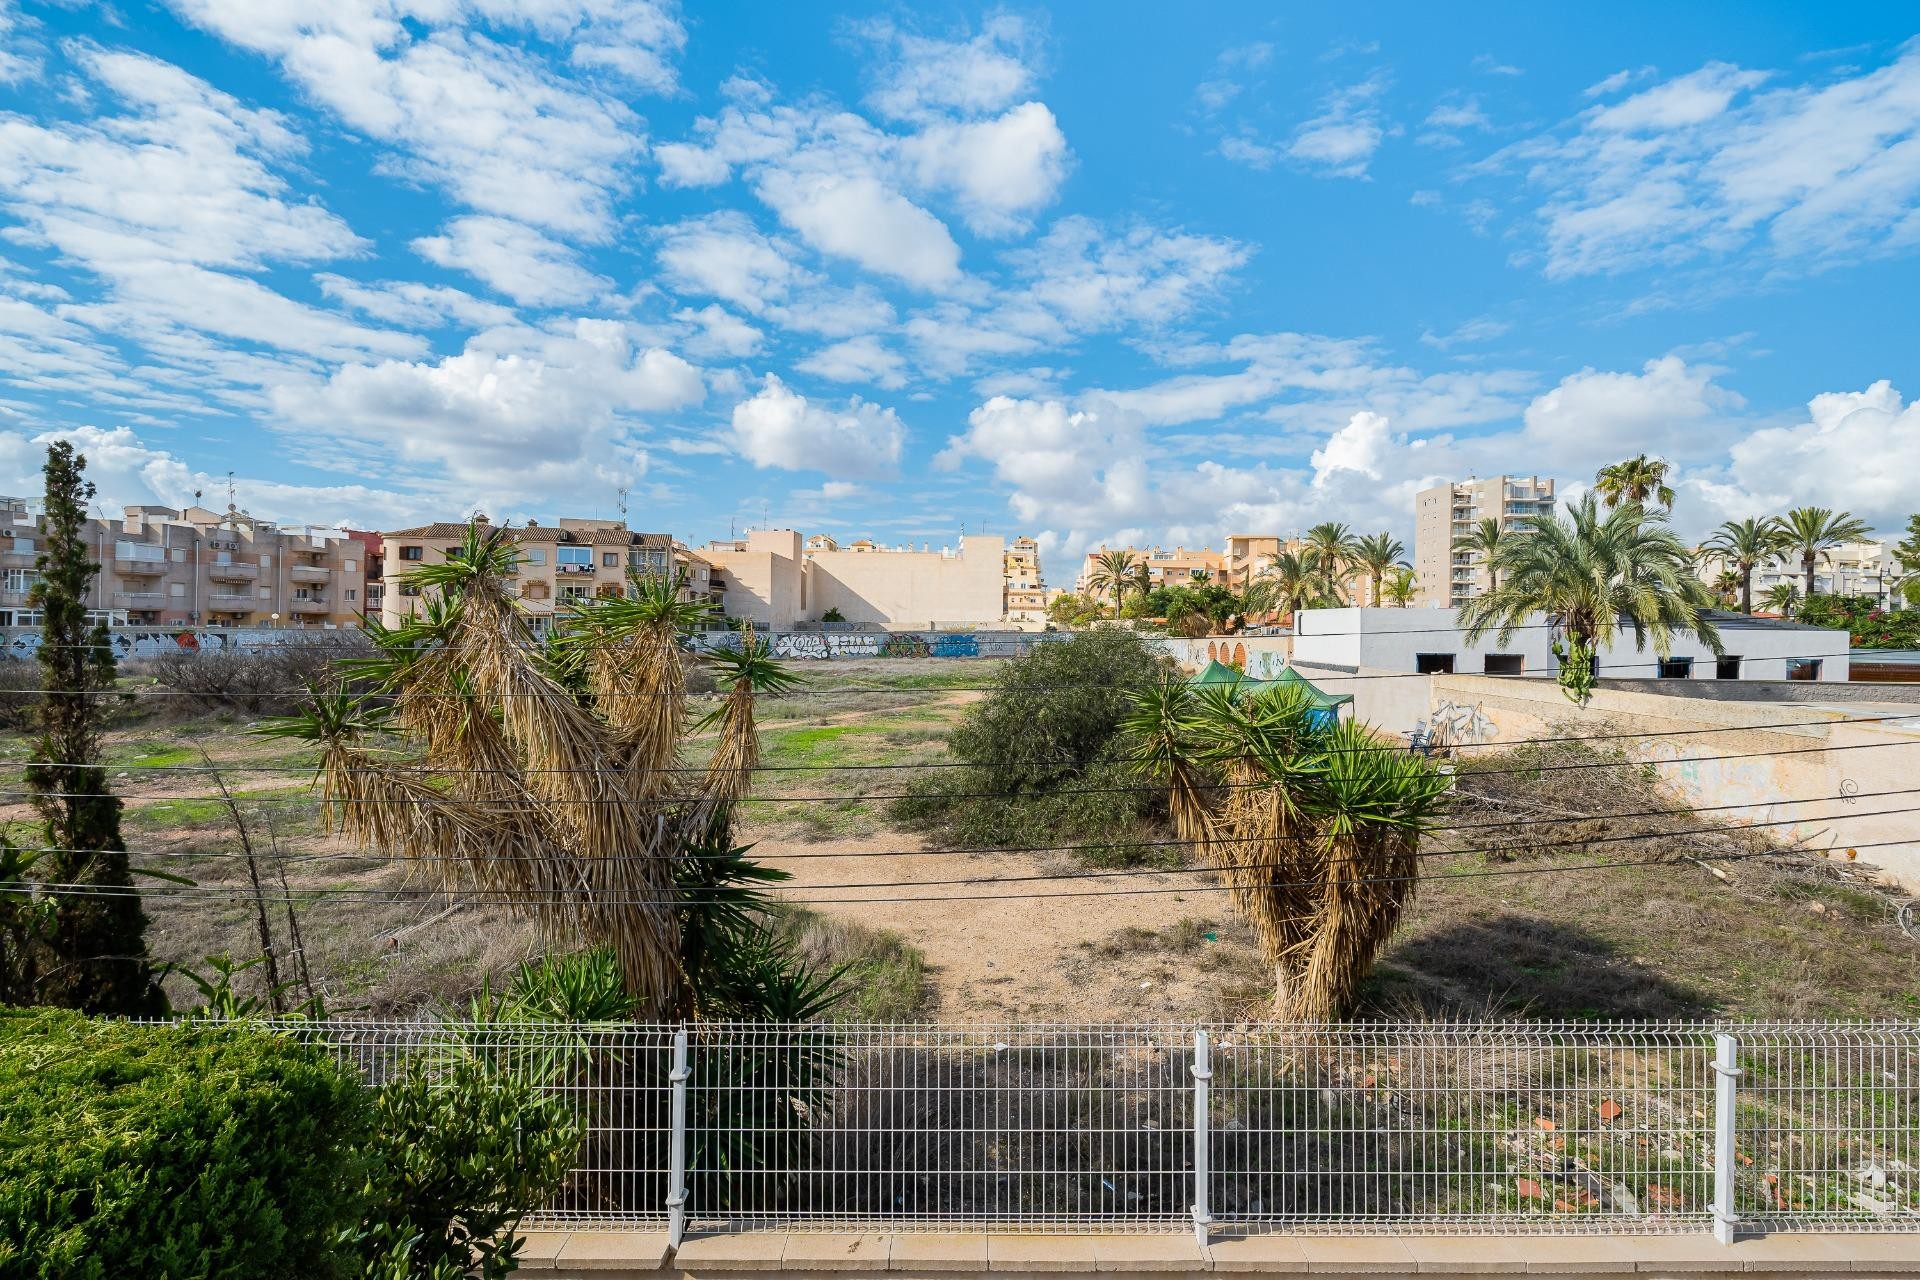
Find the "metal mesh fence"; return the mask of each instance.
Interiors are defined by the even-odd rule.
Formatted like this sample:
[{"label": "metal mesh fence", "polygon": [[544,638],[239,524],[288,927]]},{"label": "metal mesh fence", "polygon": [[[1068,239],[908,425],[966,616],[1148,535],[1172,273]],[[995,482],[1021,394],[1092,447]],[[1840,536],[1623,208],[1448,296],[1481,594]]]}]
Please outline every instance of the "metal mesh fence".
[{"label": "metal mesh fence", "polygon": [[[1708,1232],[1730,1207],[1742,1230],[1920,1230],[1920,1023],[1813,1025],[1609,1024],[1432,1024],[940,1027],[923,1025],[466,1026],[339,1021],[282,1026],[331,1050],[375,1084],[453,1053],[477,1054],[570,1100],[587,1131],[572,1176],[540,1221],[679,1230],[668,1204],[680,1191],[689,1221],[706,1229],[850,1229],[1195,1230],[1195,1216],[1235,1231],[1513,1233]],[[1733,1073],[1716,1071],[1716,1033],[1733,1036]],[[674,1079],[676,1035],[684,1040],[685,1078]],[[1716,1178],[1723,1150],[1731,1150],[1730,1175]]]}]

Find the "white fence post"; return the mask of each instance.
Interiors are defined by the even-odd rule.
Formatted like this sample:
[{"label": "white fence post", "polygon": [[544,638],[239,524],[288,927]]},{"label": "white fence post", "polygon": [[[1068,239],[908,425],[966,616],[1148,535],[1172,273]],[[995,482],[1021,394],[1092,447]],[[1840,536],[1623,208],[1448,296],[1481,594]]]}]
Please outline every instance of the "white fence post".
[{"label": "white fence post", "polygon": [[1209,1145],[1209,1083],[1211,1076],[1209,1034],[1203,1029],[1195,1032],[1193,1064],[1191,1070],[1194,1084],[1193,1141],[1194,1190],[1191,1212],[1195,1238],[1202,1249],[1206,1249],[1211,1218],[1209,1207],[1210,1154]]},{"label": "white fence post", "polygon": [[665,1204],[668,1210],[668,1243],[670,1248],[677,1248],[683,1240],[686,1222],[687,1185],[686,1168],[687,1090],[690,1076],[688,1032],[683,1025],[674,1034],[670,1075],[670,1141],[668,1183]]},{"label": "white fence post", "polygon": [[1713,1215],[1715,1237],[1721,1244],[1733,1244],[1738,1220],[1735,1210],[1736,1139],[1736,1088],[1741,1072],[1737,1065],[1738,1041],[1733,1034],[1715,1033],[1715,1152],[1713,1174]]}]

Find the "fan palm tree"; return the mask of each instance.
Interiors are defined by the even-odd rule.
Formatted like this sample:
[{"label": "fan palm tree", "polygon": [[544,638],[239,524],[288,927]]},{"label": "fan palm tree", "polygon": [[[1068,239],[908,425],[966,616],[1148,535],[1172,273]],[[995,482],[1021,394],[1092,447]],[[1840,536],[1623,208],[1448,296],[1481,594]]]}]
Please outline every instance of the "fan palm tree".
[{"label": "fan palm tree", "polygon": [[1413,569],[1402,567],[1394,570],[1387,578],[1384,586],[1385,598],[1398,608],[1408,608],[1418,590],[1418,575]]},{"label": "fan palm tree", "polygon": [[1325,602],[1324,588],[1310,558],[1302,553],[1283,550],[1268,556],[1267,562],[1249,585],[1246,595],[1246,607],[1249,612],[1276,612],[1292,614]]},{"label": "fan palm tree", "polygon": [[1752,576],[1756,568],[1780,555],[1785,546],[1775,521],[1749,518],[1738,521],[1727,521],[1704,543],[1702,549],[1718,557],[1738,575],[1741,611],[1748,614],[1753,613]]},{"label": "fan palm tree", "polygon": [[1583,706],[1589,698],[1598,648],[1611,643],[1623,626],[1631,629],[1638,649],[1651,643],[1658,656],[1667,657],[1675,633],[1692,632],[1717,655],[1722,651],[1717,630],[1706,615],[1714,598],[1693,572],[1689,550],[1668,527],[1666,513],[1630,502],[1602,515],[1595,493],[1568,507],[1568,518],[1548,517],[1536,521],[1528,536],[1504,541],[1493,564],[1504,579],[1496,590],[1471,598],[1459,613],[1467,642],[1476,643],[1492,630],[1504,644],[1514,631],[1542,615],[1565,632],[1565,644],[1555,643],[1562,659],[1561,682],[1569,697]]},{"label": "fan palm tree", "polygon": [[1603,467],[1596,474],[1595,489],[1610,509],[1629,502],[1647,506],[1650,500],[1670,510],[1674,501],[1674,491],[1666,482],[1671,465],[1663,459],[1643,454]]},{"label": "fan palm tree", "polygon": [[1320,580],[1323,598],[1334,607],[1344,603],[1340,590],[1340,579],[1353,562],[1357,543],[1348,526],[1337,522],[1324,522],[1309,529],[1303,541],[1303,551]]},{"label": "fan palm tree", "polygon": [[[1723,569],[1714,577],[1711,587],[1721,604],[1730,607],[1739,599],[1743,580],[1742,575],[1733,569]],[[1750,609],[1742,611],[1751,613]]]},{"label": "fan palm tree", "polygon": [[1501,520],[1495,517],[1482,517],[1467,535],[1456,542],[1455,547],[1480,554],[1483,565],[1488,566],[1490,590],[1498,586],[1497,577],[1490,567],[1494,556],[1502,542],[1509,535],[1503,528]]},{"label": "fan palm tree", "polygon": [[1405,548],[1402,542],[1386,531],[1361,537],[1354,542],[1353,564],[1368,573],[1371,581],[1371,594],[1367,603],[1375,607],[1380,607],[1383,577],[1389,570],[1404,566]]},{"label": "fan palm tree", "polygon": [[[709,769],[692,773],[680,765],[689,727],[682,639],[711,606],[681,599],[677,580],[636,580],[634,598],[604,597],[575,606],[562,638],[547,647],[535,637],[511,585],[517,554],[504,528],[470,527],[459,556],[407,573],[401,581],[426,591],[431,606],[402,628],[369,627],[377,656],[349,665],[363,692],[315,692],[303,713],[272,726],[269,732],[316,741],[321,750],[320,775],[329,822],[363,847],[434,868],[451,889],[468,882],[533,917],[555,942],[610,945],[630,994],[650,1018],[736,1008],[727,957],[764,966],[778,950],[752,918],[764,900],[748,886],[787,878],[784,873],[751,864],[730,847],[730,812],[759,753],[750,698],[792,682],[749,635],[742,652],[719,663],[730,687],[716,718],[721,737]],[[817,989],[802,972],[787,975]]]},{"label": "fan palm tree", "polygon": [[1088,586],[1097,593],[1111,593],[1116,617],[1119,612],[1124,592],[1135,583],[1137,571],[1142,567],[1130,552],[1123,550],[1102,551],[1096,554],[1094,572],[1088,576]]},{"label": "fan palm tree", "polygon": [[1800,598],[1799,589],[1793,582],[1782,579],[1769,588],[1761,601],[1768,611],[1785,617],[1791,616]]},{"label": "fan palm tree", "polygon": [[1815,568],[1818,560],[1825,558],[1831,549],[1848,543],[1866,539],[1872,532],[1865,523],[1845,512],[1836,513],[1823,507],[1802,507],[1791,510],[1774,521],[1782,552],[1798,556],[1803,571],[1805,597],[1811,599],[1815,593]]}]

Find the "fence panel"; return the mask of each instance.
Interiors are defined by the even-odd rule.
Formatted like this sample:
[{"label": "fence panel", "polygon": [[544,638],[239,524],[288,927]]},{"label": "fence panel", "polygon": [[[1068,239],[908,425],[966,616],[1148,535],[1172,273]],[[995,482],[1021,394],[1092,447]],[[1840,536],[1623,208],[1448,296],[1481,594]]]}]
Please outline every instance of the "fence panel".
[{"label": "fence panel", "polygon": [[[1732,1203],[1739,1231],[1920,1230],[1920,1022],[1833,1025],[1527,1024],[1522,1023],[1180,1026],[690,1025],[685,1130],[687,1221],[702,1230],[863,1229],[1191,1230],[1196,1202],[1222,1230],[1339,1233],[1709,1232],[1715,1220],[1715,1031],[1735,1037]],[[324,1046],[375,1085],[454,1053],[477,1054],[570,1100],[587,1133],[573,1176],[537,1221],[658,1229],[668,1220],[673,1026],[491,1026],[339,1020],[279,1025]],[[1206,1030],[1210,1062],[1204,1095],[1195,1078],[1195,1030]],[[1205,1186],[1195,1186],[1196,1122],[1208,1131]]]},{"label": "fence panel", "polygon": [[1734,1028],[1740,1043],[1736,1134],[1735,1205],[1741,1229],[1783,1231],[1920,1229],[1920,1023]]}]

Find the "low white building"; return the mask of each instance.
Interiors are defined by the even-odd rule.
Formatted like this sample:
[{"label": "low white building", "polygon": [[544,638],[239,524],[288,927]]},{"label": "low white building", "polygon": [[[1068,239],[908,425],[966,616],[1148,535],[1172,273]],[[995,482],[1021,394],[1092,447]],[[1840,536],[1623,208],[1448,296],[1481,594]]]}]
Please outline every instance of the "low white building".
[{"label": "low white building", "polygon": [[[1440,673],[1553,678],[1560,666],[1551,649],[1554,633],[1543,617],[1517,630],[1504,643],[1494,631],[1469,644],[1452,608],[1346,608],[1303,611],[1295,616],[1290,660],[1329,692],[1354,692],[1359,718],[1402,733],[1428,712],[1427,681],[1416,678]],[[1718,656],[1690,633],[1673,636],[1669,657],[1662,661],[1651,648],[1637,649],[1630,628],[1597,655],[1597,675],[1602,679],[1705,679],[1845,681],[1849,678],[1849,635],[1845,631],[1716,611],[1710,616],[1720,633],[1724,654]]]}]

